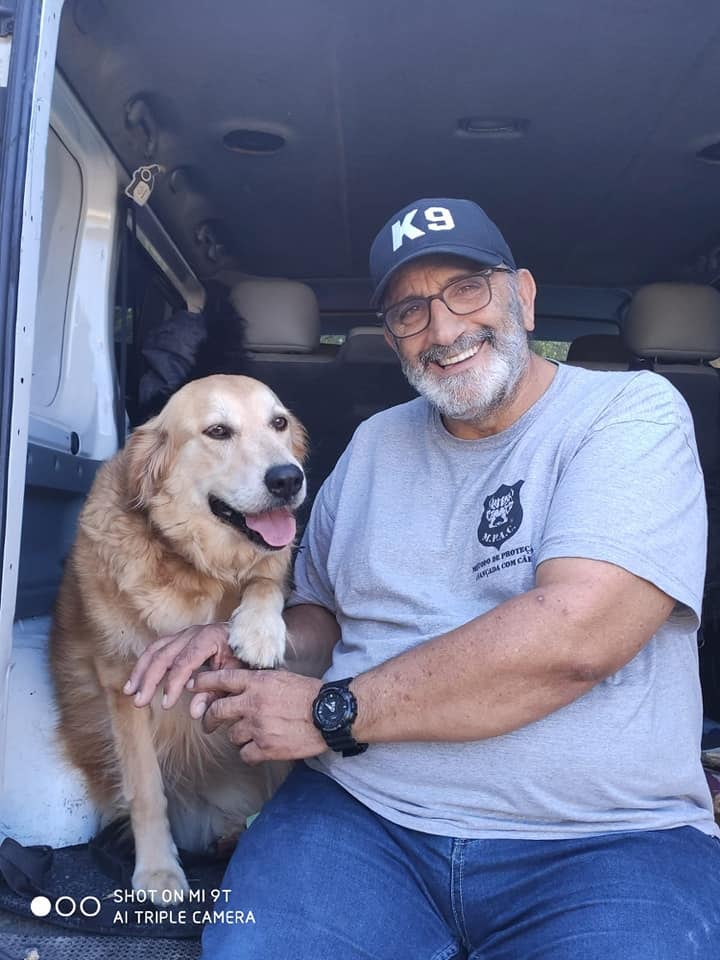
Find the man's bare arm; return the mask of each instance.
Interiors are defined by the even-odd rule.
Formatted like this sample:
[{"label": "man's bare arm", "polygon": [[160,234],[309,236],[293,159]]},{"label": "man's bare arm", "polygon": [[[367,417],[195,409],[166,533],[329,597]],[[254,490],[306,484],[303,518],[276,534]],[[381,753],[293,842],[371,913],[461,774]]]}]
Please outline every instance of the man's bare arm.
[{"label": "man's bare arm", "polygon": [[339,626],[333,614],[324,607],[312,604],[303,604],[287,608],[283,613],[288,632],[286,662],[292,672],[314,677],[321,677],[331,662],[332,651],[341,636]]},{"label": "man's bare arm", "polygon": [[[535,588],[464,625],[357,676],[352,685],[360,709],[352,731],[357,740],[372,742],[452,740],[469,741],[489,738],[525,726],[565,706],[632,659],[669,616],[675,601],[650,583],[612,564],[587,560],[549,560],[538,568]],[[203,716],[207,730],[225,722],[245,762],[306,757],[322,752],[325,744],[310,720],[312,702],[319,689],[319,680],[282,671],[221,670],[196,675],[193,716]],[[298,659],[319,666],[338,638],[337,624],[327,610],[302,606],[290,618],[291,629],[295,629]]]},{"label": "man's bare arm", "polygon": [[633,658],[671,613],[675,601],[650,583],[610,563],[579,559],[561,559],[544,562],[537,569],[536,588],[503,604],[459,628],[408,651],[355,678],[351,687],[358,701],[358,718],[352,731],[356,739],[369,742],[454,740],[467,741],[489,738],[529,724],[572,702]]}]

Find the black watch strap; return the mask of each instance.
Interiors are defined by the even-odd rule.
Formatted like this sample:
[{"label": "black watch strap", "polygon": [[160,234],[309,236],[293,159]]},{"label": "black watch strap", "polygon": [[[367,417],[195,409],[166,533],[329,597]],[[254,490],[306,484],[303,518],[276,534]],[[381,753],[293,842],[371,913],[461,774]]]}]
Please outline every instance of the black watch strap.
[{"label": "black watch strap", "polygon": [[368,748],[368,744],[358,742],[349,732],[341,731],[329,732],[324,735],[325,740],[329,747],[337,752],[341,752],[343,757],[348,757],[357,755],[362,753]]}]

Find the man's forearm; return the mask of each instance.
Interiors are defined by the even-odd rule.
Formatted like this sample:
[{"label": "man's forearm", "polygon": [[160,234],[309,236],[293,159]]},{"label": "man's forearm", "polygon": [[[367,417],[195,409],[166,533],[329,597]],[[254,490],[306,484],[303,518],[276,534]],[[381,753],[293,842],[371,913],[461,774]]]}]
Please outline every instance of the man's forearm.
[{"label": "man's forearm", "polygon": [[651,612],[639,611],[630,596],[611,597],[606,604],[598,604],[592,596],[593,583],[585,585],[586,597],[574,584],[571,591],[561,583],[535,589],[506,602],[478,618],[442,636],[414,648],[355,678],[351,687],[358,701],[358,718],[352,731],[356,739],[373,742],[450,740],[464,741],[488,738],[522,727],[568,704],[633,657],[671,611],[672,602],[648,583]]},{"label": "man's forearm", "polygon": [[332,651],[340,636],[340,631],[336,620],[332,613],[322,606],[311,604],[301,604],[285,609],[284,616],[288,632],[288,640],[286,661],[292,672],[308,676],[321,677],[331,662]]}]

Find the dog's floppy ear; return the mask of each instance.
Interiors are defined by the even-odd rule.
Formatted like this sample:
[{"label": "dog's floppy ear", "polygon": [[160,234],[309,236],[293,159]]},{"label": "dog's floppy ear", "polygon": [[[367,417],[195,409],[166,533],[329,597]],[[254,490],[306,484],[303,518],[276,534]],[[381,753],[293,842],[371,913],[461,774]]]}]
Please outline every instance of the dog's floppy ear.
[{"label": "dog's floppy ear", "polygon": [[308,436],[305,428],[295,415],[289,412],[289,424],[293,456],[302,464],[306,459],[308,452]]},{"label": "dog's floppy ear", "polygon": [[155,417],[133,432],[126,445],[127,479],[127,489],[129,505],[132,509],[140,509],[146,506],[152,498],[167,475],[174,455],[174,451],[167,431],[163,429],[159,421],[160,417]]}]

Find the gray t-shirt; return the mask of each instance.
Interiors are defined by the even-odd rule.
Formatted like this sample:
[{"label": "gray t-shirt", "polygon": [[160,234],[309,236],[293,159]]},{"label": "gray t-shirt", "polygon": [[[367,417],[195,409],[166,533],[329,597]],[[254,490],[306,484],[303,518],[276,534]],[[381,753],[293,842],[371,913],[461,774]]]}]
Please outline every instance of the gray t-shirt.
[{"label": "gray t-shirt", "polygon": [[550,387],[522,417],[501,433],[479,440],[461,440],[448,433],[435,410],[422,398],[383,412],[362,424],[317,497],[296,563],[292,604],[311,602],[333,611],[342,630],[326,680],[354,676],[414,646],[453,629],[534,586],[536,565],[553,557],[585,557],[614,563],[658,586],[677,601],[673,614],[631,662],[569,705],[520,729],[482,741],[372,744],[363,755],[347,759],[329,751],[311,762],[378,814],[409,828],[441,835],[474,838],[562,838],[624,830],[669,828],[688,824],[717,835],[699,755],[702,712],[696,640],[705,570],[706,507],[691,417],[682,396],[662,377],[648,372],[600,372],[560,365]]}]

